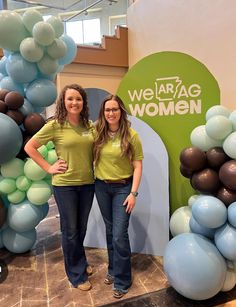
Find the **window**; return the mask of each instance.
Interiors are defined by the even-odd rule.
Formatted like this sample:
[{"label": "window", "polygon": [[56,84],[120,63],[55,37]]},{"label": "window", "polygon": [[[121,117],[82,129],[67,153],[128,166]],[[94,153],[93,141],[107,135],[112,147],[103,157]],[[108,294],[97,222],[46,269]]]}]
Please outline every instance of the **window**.
[{"label": "window", "polygon": [[65,23],[65,30],[66,34],[70,36],[74,40],[76,44],[94,44],[101,43],[101,41],[100,18],[95,18],[97,19],[89,19],[78,21],[69,21]]}]

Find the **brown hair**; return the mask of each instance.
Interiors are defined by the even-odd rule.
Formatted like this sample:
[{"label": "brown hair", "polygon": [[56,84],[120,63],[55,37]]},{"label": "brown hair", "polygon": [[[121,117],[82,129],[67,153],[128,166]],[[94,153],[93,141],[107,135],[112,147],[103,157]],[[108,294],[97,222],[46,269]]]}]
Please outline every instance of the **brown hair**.
[{"label": "brown hair", "polygon": [[67,111],[65,107],[65,103],[64,103],[66,91],[69,89],[73,89],[79,92],[82,97],[83,101],[83,108],[80,114],[80,119],[81,119],[84,126],[88,128],[89,126],[89,110],[88,106],[87,95],[84,89],[80,85],[76,84],[69,84],[71,85],[66,85],[62,90],[56,102],[56,109],[54,117],[58,122],[58,123],[62,125],[66,122]]},{"label": "brown hair", "polygon": [[110,100],[114,100],[118,103],[120,110],[121,113],[119,125],[119,130],[118,132],[120,136],[121,142],[122,155],[124,156],[127,155],[132,162],[133,152],[129,139],[130,139],[130,134],[129,129],[131,124],[130,123],[127,116],[127,112],[126,110],[123,102],[118,96],[114,95],[110,95],[104,99],[101,106],[98,119],[96,124],[97,134],[94,145],[94,158],[95,164],[98,162],[100,155],[101,150],[103,145],[108,141],[109,137],[109,126],[105,118],[104,111],[106,102]]}]

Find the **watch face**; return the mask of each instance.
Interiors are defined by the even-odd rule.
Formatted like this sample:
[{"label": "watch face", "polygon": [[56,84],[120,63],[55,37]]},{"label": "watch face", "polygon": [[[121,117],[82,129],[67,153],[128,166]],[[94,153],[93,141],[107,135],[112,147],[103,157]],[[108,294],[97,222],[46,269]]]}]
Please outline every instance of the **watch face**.
[{"label": "watch face", "polygon": [[136,197],[138,196],[138,192],[131,192],[132,195]]}]

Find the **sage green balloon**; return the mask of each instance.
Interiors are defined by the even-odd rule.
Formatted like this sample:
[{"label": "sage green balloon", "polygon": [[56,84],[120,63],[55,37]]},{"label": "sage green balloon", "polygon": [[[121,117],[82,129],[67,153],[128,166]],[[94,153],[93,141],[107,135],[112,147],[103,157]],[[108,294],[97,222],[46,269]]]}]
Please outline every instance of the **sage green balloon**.
[{"label": "sage green balloon", "polygon": [[8,194],[7,197],[10,203],[15,204],[22,202],[25,198],[26,197],[26,193],[17,189],[18,190],[16,190],[12,193]]},{"label": "sage green balloon", "polygon": [[24,161],[18,158],[15,158],[1,165],[1,173],[3,177],[8,177],[16,179],[18,177],[24,174]]},{"label": "sage green balloon", "polygon": [[53,42],[50,46],[48,46],[46,50],[50,57],[54,59],[58,59],[64,57],[67,52],[67,46],[64,42],[64,41],[57,38],[55,38]]},{"label": "sage green balloon", "polygon": [[42,180],[38,181],[33,182],[31,186],[27,192],[27,197],[30,202],[35,205],[42,205],[46,203],[49,199],[52,193],[49,184]]},{"label": "sage green balloon", "polygon": [[52,43],[55,38],[55,32],[53,28],[48,22],[44,21],[38,21],[33,27],[32,34],[37,43],[43,46],[48,46]]},{"label": "sage green balloon", "polygon": [[16,189],[16,183],[14,179],[10,178],[4,178],[4,179],[0,181],[0,192],[4,194],[8,194],[14,192]]},{"label": "sage green balloon", "polygon": [[58,62],[57,60],[52,58],[46,54],[45,54],[41,60],[37,63],[38,69],[39,69],[41,73],[48,75],[55,73],[56,73],[59,66]]},{"label": "sage green balloon", "polygon": [[48,153],[48,149],[47,149],[46,145],[43,145],[37,149],[42,156],[43,157],[45,158],[46,157]]},{"label": "sage green balloon", "polygon": [[21,191],[27,191],[29,188],[32,182],[29,178],[23,175],[24,176],[19,176],[16,180],[16,185],[17,189],[19,189]]},{"label": "sage green balloon", "polygon": [[47,19],[47,21],[53,28],[55,32],[55,35],[58,39],[64,32],[64,25],[61,19],[60,18],[60,17],[55,16],[51,16],[51,17]]},{"label": "sage green balloon", "polygon": [[22,57],[26,60],[33,63],[37,62],[41,60],[44,54],[44,52],[43,47],[38,44],[32,37],[28,37],[23,40],[22,41],[20,45],[20,52]]},{"label": "sage green balloon", "polygon": [[46,146],[48,150],[53,149],[55,148],[54,143],[51,141],[49,141],[46,145]]},{"label": "sage green balloon", "polygon": [[58,160],[57,154],[55,150],[56,149],[52,149],[48,151],[48,155],[47,155],[46,159],[48,162],[48,163],[52,165],[53,164]]},{"label": "sage green balloon", "polygon": [[26,161],[26,162],[24,166],[24,170],[25,176],[27,176],[30,180],[37,181],[43,179],[47,174],[39,165],[30,158]]},{"label": "sage green balloon", "polygon": [[42,16],[37,10],[31,9],[27,9],[24,13],[22,17],[23,24],[24,24],[28,31],[32,34],[32,30],[35,24],[41,21],[43,21],[43,17]]}]

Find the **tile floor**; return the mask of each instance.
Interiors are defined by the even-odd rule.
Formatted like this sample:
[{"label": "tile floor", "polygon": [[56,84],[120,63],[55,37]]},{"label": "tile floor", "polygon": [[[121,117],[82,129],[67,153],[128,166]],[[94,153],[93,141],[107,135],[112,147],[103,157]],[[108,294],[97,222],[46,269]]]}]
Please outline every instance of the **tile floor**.
[{"label": "tile floor", "polygon": [[69,283],[65,275],[64,270],[62,251],[60,245],[60,237],[58,213],[53,198],[50,202],[50,208],[48,216],[41,222],[37,228],[38,239],[34,248],[31,252],[24,254],[13,254],[4,249],[0,250],[0,259],[7,263],[8,273],[7,277],[4,281],[0,281],[0,307],[69,307],[120,306],[130,307],[153,306],[224,306],[231,307],[236,306],[236,289],[226,293],[222,293],[215,298],[204,302],[195,302],[184,298],[177,293],[169,285],[162,268],[162,258],[149,255],[133,254],[132,258],[133,278],[133,284],[128,294],[124,296],[121,300],[117,300],[112,297],[112,286],[107,286],[102,282],[106,273],[107,254],[105,249],[86,248],[89,263],[92,265],[94,272],[90,279],[93,286],[92,291],[85,292],[72,288]]}]

